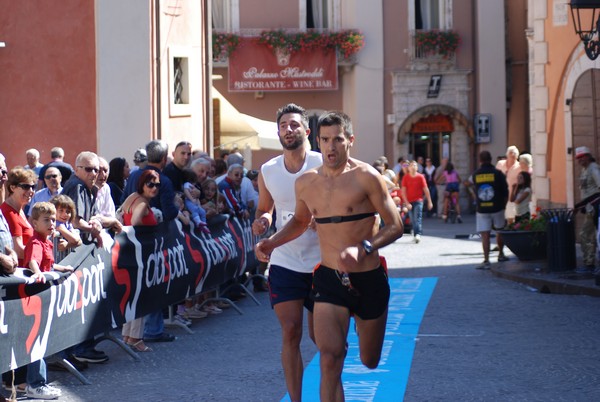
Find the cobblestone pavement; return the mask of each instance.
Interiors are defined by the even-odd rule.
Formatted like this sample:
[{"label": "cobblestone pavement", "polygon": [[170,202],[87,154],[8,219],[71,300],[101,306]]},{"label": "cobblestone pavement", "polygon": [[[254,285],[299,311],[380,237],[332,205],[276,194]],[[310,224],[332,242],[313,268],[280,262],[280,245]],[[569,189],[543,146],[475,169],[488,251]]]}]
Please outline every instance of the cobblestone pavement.
[{"label": "cobblestone pavement", "polygon": [[[600,401],[599,370],[600,352],[595,343],[600,333],[600,298],[583,295],[578,296],[539,292],[536,287],[499,277],[492,272],[475,270],[474,266],[483,260],[479,238],[468,239],[475,226],[473,216],[465,216],[464,224],[445,224],[434,218],[424,219],[424,235],[420,244],[413,243],[410,234],[384,249],[392,277],[438,277],[438,282],[422,321],[404,401]],[[245,312],[242,316],[230,309],[222,314],[193,322],[194,335],[178,329],[169,329],[179,337],[174,343],[152,344],[154,352],[140,354],[141,362],[136,362],[110,342],[104,341],[98,346],[111,357],[107,364],[90,366],[84,373],[93,385],[84,385],[67,373],[49,371],[49,380],[64,391],[60,401],[166,401],[239,402],[280,401],[286,391],[280,363],[280,339],[279,326],[264,293],[257,293],[261,307],[246,298],[237,303]],[[305,362],[311,361],[316,351],[308,339],[304,339],[302,345]],[[515,257],[508,253],[515,268],[532,268],[515,261]],[[504,267],[493,258],[493,272],[501,272]]]}]

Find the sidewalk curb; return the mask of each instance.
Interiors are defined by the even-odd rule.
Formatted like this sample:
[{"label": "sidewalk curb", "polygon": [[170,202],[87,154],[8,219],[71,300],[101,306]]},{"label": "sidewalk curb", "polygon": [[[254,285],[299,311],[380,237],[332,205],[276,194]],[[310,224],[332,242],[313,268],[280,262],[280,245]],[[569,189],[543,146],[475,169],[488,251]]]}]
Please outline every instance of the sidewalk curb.
[{"label": "sidewalk curb", "polygon": [[600,286],[596,286],[594,277],[590,274],[584,276],[578,275],[573,271],[557,272],[547,272],[544,261],[527,263],[515,261],[513,262],[494,264],[491,270],[494,275],[501,278],[524,284],[536,289],[541,293],[563,294],[574,295],[584,295],[596,297],[600,297]]}]

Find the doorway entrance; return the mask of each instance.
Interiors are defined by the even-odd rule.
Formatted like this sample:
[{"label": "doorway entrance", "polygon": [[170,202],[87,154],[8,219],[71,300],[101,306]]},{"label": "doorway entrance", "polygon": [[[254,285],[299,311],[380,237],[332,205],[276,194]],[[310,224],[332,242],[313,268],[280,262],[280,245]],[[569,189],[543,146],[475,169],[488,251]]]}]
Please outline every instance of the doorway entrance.
[{"label": "doorway entrance", "polygon": [[451,150],[450,143],[451,133],[455,130],[450,117],[442,114],[437,114],[422,118],[413,124],[409,132],[409,151],[414,160],[420,156],[424,158],[430,157],[434,166],[439,166],[441,159],[446,158],[451,159]]}]

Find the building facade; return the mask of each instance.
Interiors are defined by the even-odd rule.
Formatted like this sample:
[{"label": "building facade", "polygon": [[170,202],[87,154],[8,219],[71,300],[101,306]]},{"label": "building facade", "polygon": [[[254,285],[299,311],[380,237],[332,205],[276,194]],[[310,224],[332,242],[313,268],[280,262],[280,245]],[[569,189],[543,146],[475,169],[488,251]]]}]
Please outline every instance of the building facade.
[{"label": "building facade", "polygon": [[65,160],[73,164],[77,154],[84,150],[94,151],[108,159],[121,155],[131,162],[134,151],[152,139],[165,139],[172,147],[183,138],[199,148],[207,148],[210,126],[209,79],[207,14],[208,2],[191,0],[155,0],[128,2],[113,0],[66,0],[59,3],[25,0],[17,2],[1,0],[0,41],[6,44],[0,50],[0,139],[0,151],[6,156],[8,167],[25,164],[25,149],[36,148],[41,152],[41,162],[48,162],[51,147],[58,146],[65,148]]}]

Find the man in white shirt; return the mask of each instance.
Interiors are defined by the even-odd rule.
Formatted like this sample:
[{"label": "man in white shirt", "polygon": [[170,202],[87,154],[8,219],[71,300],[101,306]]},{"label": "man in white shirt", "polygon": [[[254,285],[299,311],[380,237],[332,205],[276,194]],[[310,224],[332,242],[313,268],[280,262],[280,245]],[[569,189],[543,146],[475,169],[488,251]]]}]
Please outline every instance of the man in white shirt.
[{"label": "man in white shirt", "polygon": [[99,161],[99,170],[95,184],[98,189],[96,196],[96,206],[98,214],[97,216],[101,217],[101,220],[103,227],[112,229],[117,233],[121,231],[122,225],[116,218],[116,209],[111,194],[110,186],[106,184],[109,173],[109,163],[103,157],[98,157]]},{"label": "man in white shirt", "polygon": [[[302,337],[304,308],[308,310],[308,322],[309,336],[314,342],[313,317],[312,311],[314,304],[310,296],[312,285],[312,270],[320,260],[321,256],[317,235],[313,227],[306,230],[300,237],[273,251],[270,261],[269,276],[269,289],[271,303],[282,328],[282,349],[281,356],[287,388],[292,401],[301,401],[303,369],[303,361],[300,349],[300,342]],[[294,104],[288,104],[277,111],[278,136],[283,148],[283,154],[266,162],[262,167],[258,177],[259,201],[252,227],[254,235],[264,235],[272,224],[274,208],[276,211],[276,226],[280,230],[294,213],[296,204],[295,193],[295,180],[306,171],[322,165],[321,154],[306,150],[305,144],[310,133],[308,118],[305,109]],[[232,158],[230,154],[228,161]]]}]

